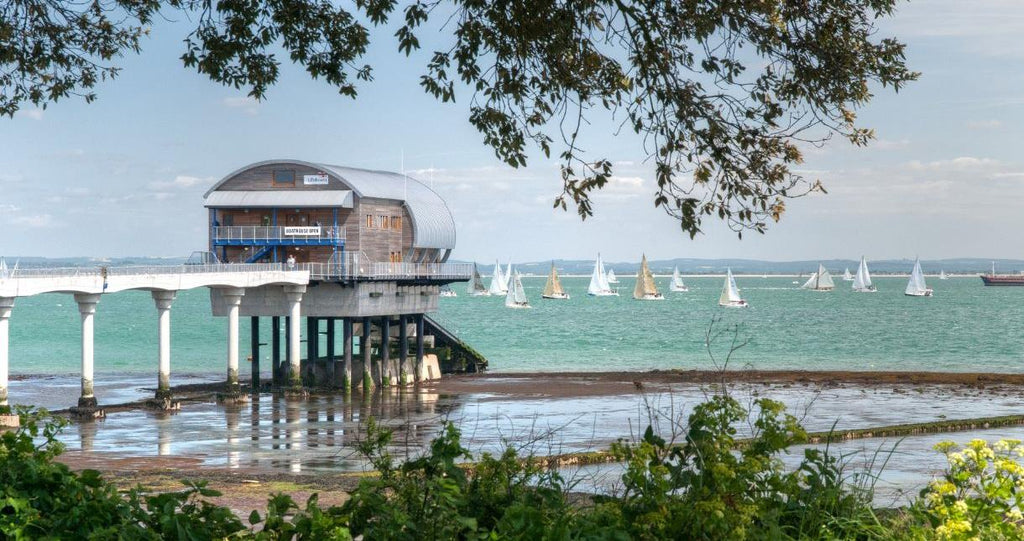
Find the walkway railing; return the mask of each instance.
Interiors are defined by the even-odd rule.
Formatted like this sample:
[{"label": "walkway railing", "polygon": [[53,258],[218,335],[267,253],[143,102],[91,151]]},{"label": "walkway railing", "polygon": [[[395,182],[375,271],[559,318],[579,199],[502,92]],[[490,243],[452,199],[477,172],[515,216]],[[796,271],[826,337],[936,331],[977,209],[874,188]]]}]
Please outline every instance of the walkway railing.
[{"label": "walkway railing", "polygon": [[0,279],[13,278],[39,278],[155,275],[244,272],[249,273],[269,271],[309,270],[311,280],[393,280],[410,279],[465,280],[471,278],[472,264],[430,263],[403,263],[373,262],[358,253],[344,253],[328,263],[300,263],[292,265],[285,263],[225,263],[190,265],[166,265],[103,267],[23,268],[0,270]]},{"label": "walkway railing", "polygon": [[236,241],[240,242],[277,241],[306,241],[315,239],[320,240],[345,240],[345,228],[330,226],[215,226],[213,230],[213,241]]}]

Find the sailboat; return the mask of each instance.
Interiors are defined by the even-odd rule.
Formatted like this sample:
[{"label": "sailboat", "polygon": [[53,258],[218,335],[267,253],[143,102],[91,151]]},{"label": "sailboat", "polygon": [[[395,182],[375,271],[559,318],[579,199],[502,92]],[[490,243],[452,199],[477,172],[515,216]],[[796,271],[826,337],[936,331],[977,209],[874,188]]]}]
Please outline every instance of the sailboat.
[{"label": "sailboat", "polygon": [[634,299],[641,300],[663,300],[664,296],[658,292],[652,273],[649,269],[645,254],[642,258],[641,267],[637,275],[637,280],[633,295]]},{"label": "sailboat", "polygon": [[0,279],[5,279],[9,277],[10,273],[8,267],[4,258],[0,257]]},{"label": "sailboat", "polygon": [[507,294],[508,289],[507,285],[508,281],[503,274],[499,263],[496,260],[493,273],[488,291],[489,295],[493,295],[498,296]]},{"label": "sailboat", "polygon": [[851,275],[850,271],[847,267],[844,271],[843,277],[843,281],[853,281],[854,279],[853,275]]},{"label": "sailboat", "polygon": [[439,293],[439,297],[457,297],[457,294],[450,286],[446,285],[440,288]]},{"label": "sailboat", "polygon": [[671,283],[670,284],[670,291],[677,292],[685,292],[689,291],[688,287],[684,284],[678,269],[678,265],[674,269]]},{"label": "sailboat", "polygon": [[872,283],[866,261],[866,257],[862,256],[858,269],[857,274],[853,282],[852,287],[855,292],[877,292],[876,288]]},{"label": "sailboat", "polygon": [[613,270],[609,268],[606,275],[606,279],[608,284],[615,284],[619,283],[619,282]]},{"label": "sailboat", "polygon": [[604,269],[603,262],[599,253],[595,262],[594,270],[591,279],[588,289],[588,295],[595,296],[618,296],[618,292],[611,289]]},{"label": "sailboat", "polygon": [[542,299],[552,299],[567,300],[570,298],[568,294],[564,292],[557,273],[554,263],[552,262],[550,272],[542,294]]},{"label": "sailboat", "polygon": [[509,288],[512,276],[512,266],[510,261],[509,261],[506,272],[504,276],[504,289],[506,293]]},{"label": "sailboat", "polygon": [[505,301],[505,306],[511,308],[531,308],[526,297],[524,289],[518,271],[511,271],[511,276],[509,280],[509,287]]},{"label": "sailboat", "polygon": [[923,296],[930,297],[933,293],[932,289],[927,288],[925,281],[924,275],[921,268],[919,258],[915,260],[915,264],[913,269],[905,291],[905,295],[910,296]]},{"label": "sailboat", "polygon": [[467,288],[467,293],[472,296],[489,296],[490,294],[488,290],[484,285],[482,278],[478,270],[476,263],[474,263],[472,277]]},{"label": "sailboat", "polygon": [[939,280],[947,280],[948,278],[948,277],[944,271],[945,270],[940,270]]},{"label": "sailboat", "polygon": [[810,278],[800,287],[803,289],[808,289],[818,291],[831,291],[834,287],[834,283],[830,273],[826,270],[822,264],[819,264],[818,271],[812,274]]},{"label": "sailboat", "polygon": [[727,268],[727,273],[721,295],[719,301],[719,306],[732,307],[749,307],[748,303],[740,297],[740,293],[731,272],[731,268]]}]

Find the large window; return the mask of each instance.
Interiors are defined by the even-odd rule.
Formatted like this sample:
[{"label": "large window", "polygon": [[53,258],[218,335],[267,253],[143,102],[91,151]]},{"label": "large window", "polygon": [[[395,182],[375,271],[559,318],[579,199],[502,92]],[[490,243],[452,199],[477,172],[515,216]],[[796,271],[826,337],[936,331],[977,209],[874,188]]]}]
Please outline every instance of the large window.
[{"label": "large window", "polygon": [[393,229],[397,230],[401,230],[402,228],[402,217],[400,216],[394,216],[392,217],[391,218],[391,225]]},{"label": "large window", "polygon": [[295,170],[273,170],[273,186],[295,186]]},{"label": "large window", "polygon": [[368,214],[367,216],[366,214],[366,227],[367,229],[371,229],[374,227],[374,223],[373,216]]}]

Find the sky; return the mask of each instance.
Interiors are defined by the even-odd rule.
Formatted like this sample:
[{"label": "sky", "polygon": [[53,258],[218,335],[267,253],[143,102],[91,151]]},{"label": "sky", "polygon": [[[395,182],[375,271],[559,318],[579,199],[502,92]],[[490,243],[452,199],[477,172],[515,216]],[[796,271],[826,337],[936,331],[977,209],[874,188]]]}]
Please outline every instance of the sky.
[{"label": "sky", "polygon": [[883,88],[859,114],[860,126],[874,129],[878,138],[866,148],[855,148],[840,138],[807,152],[800,170],[807,178],[820,179],[829,192],[788,202],[786,215],[764,235],[748,232],[741,241],[723,225],[708,221],[704,233],[692,241],[673,219],[653,207],[654,176],[639,139],[596,121],[588,133],[588,157],[605,157],[616,163],[614,181],[595,198],[595,217],[582,222],[575,212],[551,209],[561,187],[557,163],[534,157],[526,168],[512,169],[497,160],[467,120],[469,95],[462,92],[454,104],[443,104],[424,94],[417,83],[425,62],[424,55],[400,56],[386,32],[378,34],[366,60],[375,68],[375,81],[361,84],[358,100],[340,96],[324,82],[311,80],[300,68],[284,64],[279,82],[261,103],[183,68],[179,60],[188,24],[165,20],[155,26],[140,55],[120,59],[121,76],[98,86],[98,101],[65,100],[44,109],[25,108],[12,118],[0,118],[0,255],[62,257],[184,256],[205,248],[206,223],[201,194],[227,173],[255,161],[284,158],[406,172],[430,184],[448,201],[459,232],[453,259],[487,262],[593,258],[599,250],[608,262],[676,258],[744,258],[776,261],[845,258],[1024,258],[1024,211],[1024,38],[1024,4],[1015,0],[922,0],[901,4],[897,15],[880,23],[880,36],[894,36],[908,44],[908,65],[923,76],[897,94]]}]

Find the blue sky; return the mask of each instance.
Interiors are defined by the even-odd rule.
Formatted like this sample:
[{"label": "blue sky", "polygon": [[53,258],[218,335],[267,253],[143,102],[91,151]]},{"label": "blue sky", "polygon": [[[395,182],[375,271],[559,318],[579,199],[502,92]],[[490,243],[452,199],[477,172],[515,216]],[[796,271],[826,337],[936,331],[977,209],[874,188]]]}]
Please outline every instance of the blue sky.
[{"label": "blue sky", "polygon": [[294,158],[393,171],[402,168],[432,185],[449,201],[459,229],[455,258],[481,261],[591,258],[599,249],[611,261],[688,257],[711,258],[738,257],[770,260],[856,258],[1024,257],[1024,244],[1016,233],[1024,229],[1024,159],[1020,150],[1024,132],[1024,3],[1008,0],[906,2],[881,31],[907,41],[909,64],[924,75],[898,94],[881,89],[872,103],[859,113],[862,125],[876,129],[878,140],[863,150],[837,139],[822,149],[808,149],[802,171],[824,183],[830,192],[790,202],[785,218],[763,235],[748,233],[741,242],[723,226],[709,223],[704,234],[691,242],[671,219],[652,207],[653,177],[639,140],[628,134],[613,136],[605,123],[597,122],[589,134],[589,152],[617,161],[616,179],[596,200],[596,216],[582,223],[574,212],[553,211],[550,204],[561,188],[556,163],[539,159],[516,171],[499,162],[466,120],[469,94],[461,93],[456,104],[442,104],[425,95],[417,85],[425,59],[398,55],[388,33],[380,33],[368,59],[375,67],[375,82],[362,84],[357,101],[342,97],[324,83],[310,80],[302,70],[285,64],[279,83],[261,103],[182,68],[179,58],[188,24],[160,22],[139,56],[122,59],[120,78],[100,85],[98,101],[65,100],[44,110],[26,109],[0,123],[0,256],[180,256],[205,247],[202,193],[222,176],[247,163],[274,158]]}]

